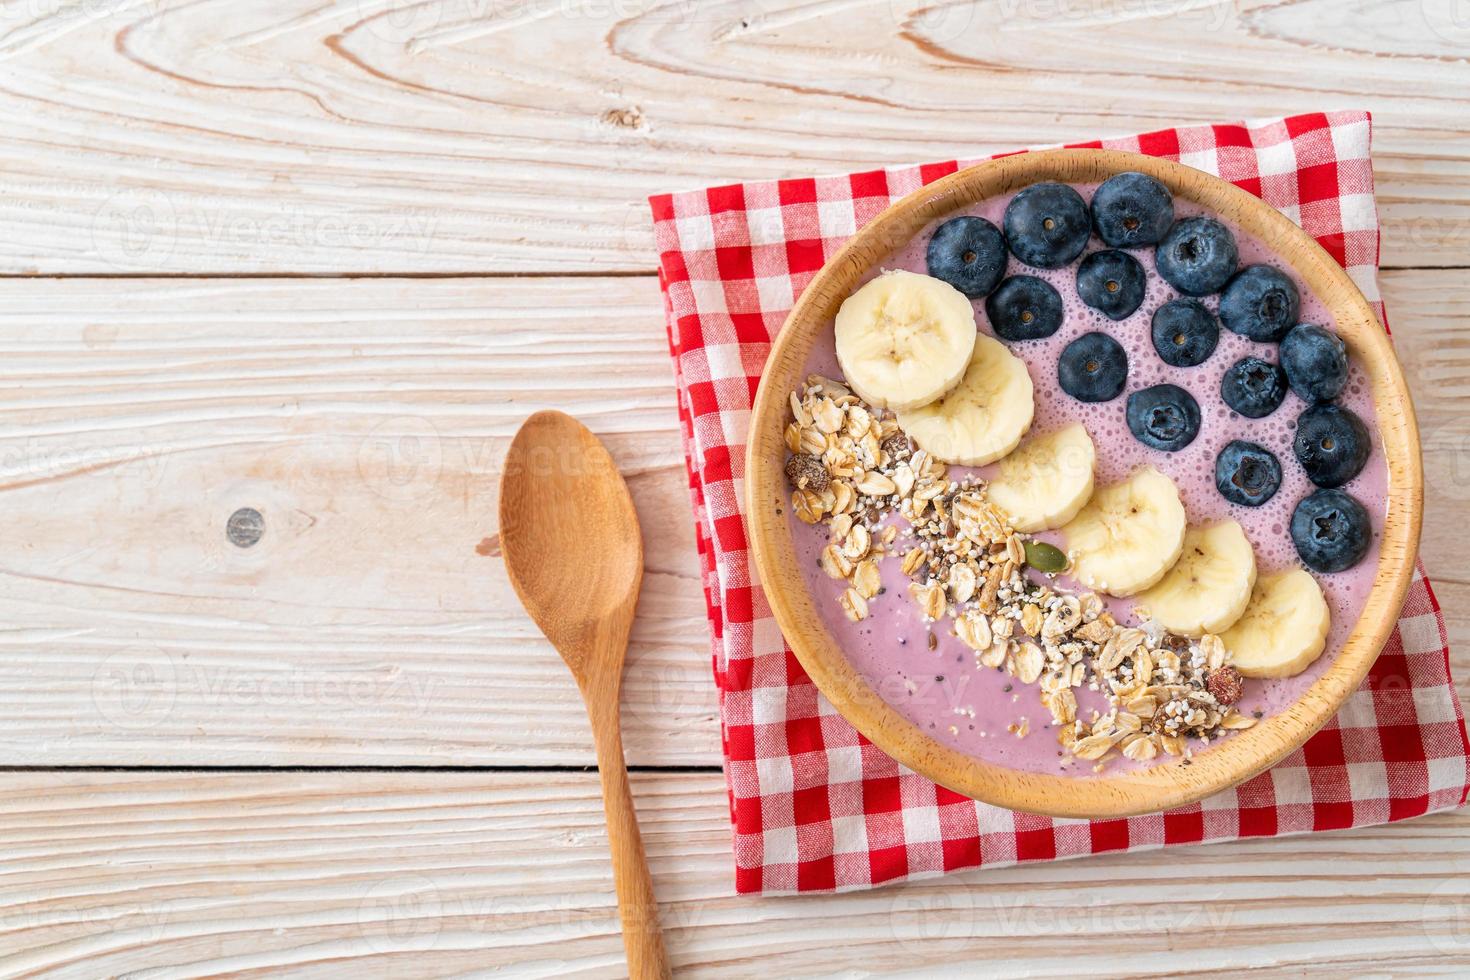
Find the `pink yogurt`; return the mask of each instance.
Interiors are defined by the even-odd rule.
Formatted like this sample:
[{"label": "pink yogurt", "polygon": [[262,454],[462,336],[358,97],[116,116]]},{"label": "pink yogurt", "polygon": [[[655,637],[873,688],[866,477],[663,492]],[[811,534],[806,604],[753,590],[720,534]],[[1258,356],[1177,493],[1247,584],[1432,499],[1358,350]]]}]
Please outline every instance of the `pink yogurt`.
[{"label": "pink yogurt", "polygon": [[[1064,299],[1064,325],[1051,338],[1006,345],[1026,363],[1034,385],[1035,415],[1030,434],[1046,432],[1078,420],[1086,426],[1097,448],[1097,484],[1116,483],[1145,462],[1159,468],[1178,484],[1191,525],[1231,518],[1239,522],[1254,547],[1260,574],[1300,564],[1287,527],[1296,503],[1314,490],[1291,451],[1295,420],[1306,406],[1294,393],[1271,415],[1256,421],[1235,416],[1218,395],[1224,370],[1247,354],[1278,361],[1277,345],[1254,342],[1222,328],[1218,348],[1204,364],[1190,368],[1169,367],[1157,356],[1149,336],[1152,311],[1178,294],[1155,273],[1152,247],[1130,252],[1147,270],[1149,285],[1141,307],[1124,321],[1112,321],[1081,303],[1075,291],[1075,263],[1058,270],[1036,270],[1011,259],[1008,275],[1023,271],[1049,281]],[[985,761],[1027,771],[1092,775],[1090,764],[1064,758],[1037,688],[976,664],[973,652],[952,635],[948,621],[934,626],[937,649],[928,649],[928,628],[907,594],[908,581],[893,559],[881,562],[885,592],[869,603],[870,616],[859,624],[847,621],[836,601],[846,583],[828,578],[817,565],[826,540],[826,527],[806,525],[790,516],[795,550],[818,606],[849,659],[880,697],[941,743]],[[1332,612],[1332,626],[1323,655],[1300,676],[1278,680],[1248,680],[1239,710],[1270,715],[1293,703],[1331,664],[1357,620],[1373,584],[1386,505],[1387,470],[1377,441],[1364,471],[1345,487],[1364,504],[1375,521],[1374,541],[1363,561],[1345,572],[1316,576]],[[1190,391],[1201,405],[1202,421],[1198,437],[1184,449],[1170,455],[1144,446],[1131,435],[1124,418],[1127,393],[1167,380]],[[1106,403],[1086,404],[1070,398],[1057,385],[1055,367],[1060,351],[1074,338],[1097,329],[1116,337],[1129,355],[1129,376],[1124,394]],[[1273,450],[1282,463],[1283,485],[1268,503],[1252,509],[1227,502],[1214,487],[1214,463],[1220,448],[1239,437]],[[1356,362],[1339,402],[1357,413],[1375,434],[1377,429],[1369,382]],[[924,250],[937,221],[866,275],[866,279],[893,268],[926,273]],[[841,379],[829,328],[810,354],[807,371]],[[1263,244],[1226,221],[1237,238],[1242,266],[1257,263],[1283,265]],[[1334,325],[1322,302],[1301,283],[1301,321]],[[999,226],[1009,197],[1001,197],[960,212],[985,217]],[[1079,715],[1108,709],[1102,694],[1078,688]],[[1106,598],[1108,608],[1121,623],[1133,622],[1130,601]],[[1190,202],[1176,201],[1176,217],[1210,213]],[[981,300],[974,303],[979,330],[993,334]],[[991,470],[953,467],[950,474],[987,476]],[[1021,738],[1007,729],[1025,719],[1031,733]],[[1087,200],[1097,185],[1075,185]],[[1218,295],[1200,300],[1214,312]],[[1111,769],[1141,765],[1122,760]],[[1178,762],[1162,755],[1151,764]],[[1094,238],[1087,251],[1104,247]],[[1077,587],[1063,576],[1062,587]]]}]

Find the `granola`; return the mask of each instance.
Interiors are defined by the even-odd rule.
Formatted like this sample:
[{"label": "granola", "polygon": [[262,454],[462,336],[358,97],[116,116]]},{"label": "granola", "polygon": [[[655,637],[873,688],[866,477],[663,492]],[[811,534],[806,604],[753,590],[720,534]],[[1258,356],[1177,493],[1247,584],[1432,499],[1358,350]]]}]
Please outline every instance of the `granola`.
[{"label": "granola", "polygon": [[[853,622],[865,620],[883,591],[878,561],[893,556],[910,581],[906,592],[930,628],[929,649],[936,647],[932,629],[945,619],[981,667],[1002,670],[1023,684],[1036,686],[1066,757],[1092,762],[1097,772],[1119,756],[1142,763],[1163,754],[1188,760],[1193,740],[1205,746],[1228,731],[1249,728],[1256,720],[1235,711],[1242,683],[1221,640],[1213,634],[1191,639],[1168,633],[1149,622],[1134,627],[1115,622],[1097,593],[1072,593],[1054,586],[1050,572],[1039,582],[1025,574],[1028,536],[1016,533],[988,499],[982,481],[949,478],[946,465],[910,443],[891,413],[871,409],[842,383],[812,374],[800,394],[790,394],[792,419],[785,431],[793,511],[802,522],[827,525],[828,541],[819,558],[825,574],[848,583],[837,601]],[[1109,710],[1079,717],[1076,690],[1084,687],[1105,696]],[[1032,730],[1024,718],[1007,730],[1023,738]]]}]

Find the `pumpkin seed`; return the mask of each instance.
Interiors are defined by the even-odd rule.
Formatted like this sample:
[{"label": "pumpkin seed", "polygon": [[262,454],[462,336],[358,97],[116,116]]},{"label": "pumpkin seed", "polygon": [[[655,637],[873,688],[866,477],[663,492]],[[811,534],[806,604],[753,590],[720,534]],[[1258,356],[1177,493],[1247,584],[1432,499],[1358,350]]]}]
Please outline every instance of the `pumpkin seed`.
[{"label": "pumpkin seed", "polygon": [[1025,563],[1041,572],[1050,573],[1058,573],[1066,570],[1068,566],[1068,560],[1064,552],[1050,544],[1028,540],[1024,542]]}]

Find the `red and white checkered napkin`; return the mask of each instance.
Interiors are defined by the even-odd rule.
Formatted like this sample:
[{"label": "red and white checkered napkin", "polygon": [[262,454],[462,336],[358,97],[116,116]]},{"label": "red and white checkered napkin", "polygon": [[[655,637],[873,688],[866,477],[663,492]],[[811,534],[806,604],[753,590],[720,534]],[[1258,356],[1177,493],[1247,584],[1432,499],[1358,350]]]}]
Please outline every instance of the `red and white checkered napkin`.
[{"label": "red and white checkered napkin", "polygon": [[[1250,836],[1264,836],[1376,824],[1461,805],[1470,789],[1466,727],[1450,678],[1444,621],[1422,569],[1414,578],[1398,625],[1365,683],[1327,727],[1274,769],[1204,802],[1161,814],[1106,821],[1057,820],[998,809],[955,794],[901,767],[856,732],[816,690],[784,643],[753,573],[742,514],[742,469],[750,409],[770,345],[799,292],[846,239],[894,200],[977,159],[825,177],[749,183],[651,197],[670,340],[713,643],[734,834],[737,891],[772,893],[849,889],[965,868]],[[1188,127],[1078,145],[1137,151],[1180,161],[1254,192],[1297,222],[1343,265],[1369,299],[1377,303],[1378,230],[1370,156],[1370,119],[1364,111],[1304,115],[1258,123]]]}]

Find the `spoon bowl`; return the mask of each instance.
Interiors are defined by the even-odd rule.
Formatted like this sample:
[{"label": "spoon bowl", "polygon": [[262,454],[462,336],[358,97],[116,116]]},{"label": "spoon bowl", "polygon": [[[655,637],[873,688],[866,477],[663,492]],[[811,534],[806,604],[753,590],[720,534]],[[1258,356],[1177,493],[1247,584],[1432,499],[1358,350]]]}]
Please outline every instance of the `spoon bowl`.
[{"label": "spoon bowl", "polygon": [[643,571],[642,545],[636,511],[616,464],[598,439],[577,420],[561,412],[543,411],[529,417],[515,436],[507,455],[501,483],[500,541],[511,581],[525,608],[567,662],[580,683],[586,671],[610,671],[620,678],[625,645],[603,644],[597,662],[586,661],[591,642],[601,631],[631,625]]}]

